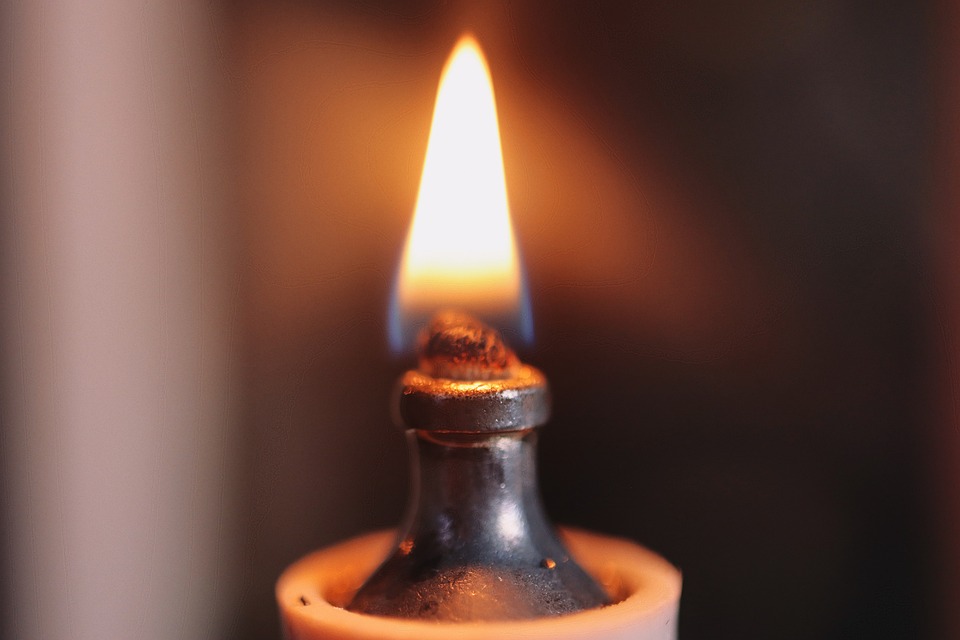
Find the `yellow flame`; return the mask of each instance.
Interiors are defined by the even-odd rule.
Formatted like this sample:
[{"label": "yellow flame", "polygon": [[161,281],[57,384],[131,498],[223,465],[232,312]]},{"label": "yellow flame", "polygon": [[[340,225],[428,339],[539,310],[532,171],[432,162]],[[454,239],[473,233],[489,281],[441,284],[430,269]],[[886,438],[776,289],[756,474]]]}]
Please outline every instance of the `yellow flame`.
[{"label": "yellow flame", "polygon": [[414,217],[405,246],[396,293],[400,311],[405,317],[427,315],[443,307],[455,307],[490,316],[515,313],[521,303],[522,287],[519,259],[511,226],[492,80],[486,61],[476,41],[465,35],[456,45],[444,69],[439,87]]}]

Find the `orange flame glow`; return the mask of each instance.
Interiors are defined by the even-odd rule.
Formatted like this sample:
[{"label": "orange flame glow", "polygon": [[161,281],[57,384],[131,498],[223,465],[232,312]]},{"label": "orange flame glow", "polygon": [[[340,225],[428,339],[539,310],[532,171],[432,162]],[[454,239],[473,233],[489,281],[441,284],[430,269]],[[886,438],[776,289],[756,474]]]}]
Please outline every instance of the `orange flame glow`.
[{"label": "orange flame glow", "polygon": [[474,38],[464,35],[456,45],[444,69],[439,87],[415,212],[399,270],[392,317],[391,341],[397,350],[407,346],[418,325],[438,309],[451,307],[469,311],[492,321],[506,322],[524,337],[529,337],[529,320],[519,257],[511,225],[492,79],[483,54]]}]

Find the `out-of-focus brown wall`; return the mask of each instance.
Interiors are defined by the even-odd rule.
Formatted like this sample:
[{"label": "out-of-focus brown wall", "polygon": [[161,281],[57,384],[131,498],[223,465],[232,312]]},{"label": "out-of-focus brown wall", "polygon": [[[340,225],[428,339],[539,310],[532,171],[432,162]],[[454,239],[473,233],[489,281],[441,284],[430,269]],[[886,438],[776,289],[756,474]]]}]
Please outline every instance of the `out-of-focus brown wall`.
[{"label": "out-of-focus brown wall", "polygon": [[560,521],[634,538],[663,553],[685,572],[681,627],[684,638],[918,638],[930,636],[935,561],[926,467],[932,443],[928,392],[930,181],[932,139],[931,8],[925,3],[666,3],[248,2],[231,7],[227,37],[237,179],[233,208],[245,239],[241,289],[246,327],[242,576],[232,638],[268,638],[278,634],[271,583],[286,564],[309,550],[364,530],[396,524],[405,495],[405,445],[389,421],[387,394],[405,363],[387,356],[385,312],[393,272],[413,206],[439,72],[460,32],[472,29],[488,54],[496,87],[512,211],[533,294],[537,341],[524,356],[547,371],[556,392],[555,418],[542,437],[542,476],[548,509]]},{"label": "out-of-focus brown wall", "polygon": [[936,79],[935,104],[937,131],[935,146],[936,164],[933,173],[936,184],[934,216],[931,222],[933,255],[936,261],[934,297],[930,340],[933,359],[939,374],[935,388],[936,402],[932,409],[937,429],[932,456],[929,499],[936,515],[934,525],[937,554],[934,586],[939,604],[936,621],[942,638],[960,637],[960,610],[956,606],[960,593],[960,467],[960,405],[960,268],[960,185],[956,179],[960,169],[960,80],[957,73],[957,61],[960,57],[960,5],[947,2],[939,6],[934,70]]}]

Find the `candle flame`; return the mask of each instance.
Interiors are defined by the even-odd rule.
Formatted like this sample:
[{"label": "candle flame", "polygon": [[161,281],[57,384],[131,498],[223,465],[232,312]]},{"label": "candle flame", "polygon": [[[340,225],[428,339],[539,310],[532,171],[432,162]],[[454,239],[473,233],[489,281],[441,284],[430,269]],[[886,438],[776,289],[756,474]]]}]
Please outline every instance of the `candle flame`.
[{"label": "candle flame", "polygon": [[524,341],[530,339],[532,331],[520,260],[511,225],[492,78],[480,47],[471,36],[463,36],[456,45],[442,73],[414,215],[402,257],[392,303],[390,332],[391,344],[397,352],[410,346],[418,329],[440,308],[455,308],[474,313]]}]

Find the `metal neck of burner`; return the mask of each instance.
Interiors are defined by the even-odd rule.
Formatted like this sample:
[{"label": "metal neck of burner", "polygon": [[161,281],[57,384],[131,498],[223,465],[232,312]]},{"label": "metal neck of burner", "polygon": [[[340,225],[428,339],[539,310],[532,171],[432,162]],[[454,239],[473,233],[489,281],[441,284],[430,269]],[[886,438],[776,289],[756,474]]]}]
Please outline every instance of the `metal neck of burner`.
[{"label": "metal neck of burner", "polygon": [[422,547],[444,552],[449,563],[467,565],[508,565],[522,559],[528,564],[548,564],[560,559],[541,556],[552,534],[538,494],[536,479],[536,432],[532,430],[492,434],[442,434],[423,431],[408,432],[412,466],[413,501],[410,505],[403,540],[411,548],[419,542]]}]

